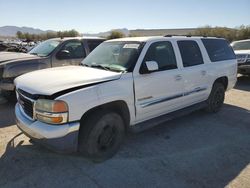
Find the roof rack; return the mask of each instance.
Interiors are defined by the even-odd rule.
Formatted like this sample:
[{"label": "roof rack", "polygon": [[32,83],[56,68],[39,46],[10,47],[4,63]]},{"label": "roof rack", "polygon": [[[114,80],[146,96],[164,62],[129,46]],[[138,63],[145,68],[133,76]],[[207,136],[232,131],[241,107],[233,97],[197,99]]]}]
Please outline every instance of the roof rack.
[{"label": "roof rack", "polygon": [[169,34],[164,36],[165,37],[171,37],[178,36],[191,37],[202,37],[207,38],[207,36],[203,36],[191,35],[177,35],[173,34],[175,35]]}]

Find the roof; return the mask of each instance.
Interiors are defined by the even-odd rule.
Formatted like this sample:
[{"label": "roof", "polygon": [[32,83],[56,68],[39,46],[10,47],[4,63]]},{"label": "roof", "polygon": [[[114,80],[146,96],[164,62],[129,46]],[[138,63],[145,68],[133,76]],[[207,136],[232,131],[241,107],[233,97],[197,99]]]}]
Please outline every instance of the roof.
[{"label": "roof", "polygon": [[60,40],[64,41],[74,39],[80,39],[78,40],[87,39],[101,39],[99,40],[103,39],[101,40],[107,40],[105,38],[97,37],[86,37],[82,36],[84,37],[70,37],[56,38],[52,38],[48,40]]},{"label": "roof", "polygon": [[[192,38],[193,39],[197,39],[204,38],[203,36],[173,36],[175,35],[171,36],[171,35],[169,36],[155,36],[139,37],[132,37],[122,38],[109,40],[110,42],[117,41],[131,41],[146,42],[159,39],[167,39],[165,38],[174,39],[188,39]],[[217,37],[205,37],[206,38],[208,38],[213,39]]]}]

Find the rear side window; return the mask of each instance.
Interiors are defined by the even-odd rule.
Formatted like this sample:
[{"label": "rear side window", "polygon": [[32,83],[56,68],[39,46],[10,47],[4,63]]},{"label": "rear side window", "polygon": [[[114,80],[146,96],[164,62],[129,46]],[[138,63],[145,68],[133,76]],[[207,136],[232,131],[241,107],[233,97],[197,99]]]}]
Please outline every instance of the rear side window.
[{"label": "rear side window", "polygon": [[89,52],[93,51],[97,46],[103,42],[103,40],[88,40],[87,43],[89,48]]},{"label": "rear side window", "polygon": [[187,40],[184,41],[177,41],[178,45],[181,55],[183,63],[183,66],[186,67],[193,66],[205,63],[203,61],[202,55],[200,49],[198,45],[195,41]]},{"label": "rear side window", "polygon": [[229,41],[227,41],[223,39],[202,39],[202,41],[206,49],[211,61],[214,62],[226,60],[234,59],[236,58],[234,53],[233,50],[228,42]]}]

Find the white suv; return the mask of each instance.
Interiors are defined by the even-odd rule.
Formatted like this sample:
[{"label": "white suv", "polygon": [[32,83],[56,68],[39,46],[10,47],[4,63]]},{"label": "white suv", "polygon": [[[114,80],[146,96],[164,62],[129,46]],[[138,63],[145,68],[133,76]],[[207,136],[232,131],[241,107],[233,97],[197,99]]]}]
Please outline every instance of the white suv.
[{"label": "white suv", "polygon": [[48,69],[37,71],[20,76],[15,81],[18,101],[15,110],[18,127],[30,138],[60,151],[79,151],[94,160],[104,160],[112,156],[118,149],[127,130],[142,130],[177,116],[182,115],[193,110],[203,108],[210,112],[217,112],[223,104],[225,91],[234,87],[236,82],[237,64],[234,52],[226,40],[218,38],[164,36],[166,37],[145,37],[117,39],[104,42],[98,47],[82,62],[82,66],[72,66]]},{"label": "white suv", "polygon": [[235,52],[238,63],[238,73],[245,75],[250,75],[250,39],[246,40],[244,40],[236,41],[232,42],[231,45],[233,48]]}]

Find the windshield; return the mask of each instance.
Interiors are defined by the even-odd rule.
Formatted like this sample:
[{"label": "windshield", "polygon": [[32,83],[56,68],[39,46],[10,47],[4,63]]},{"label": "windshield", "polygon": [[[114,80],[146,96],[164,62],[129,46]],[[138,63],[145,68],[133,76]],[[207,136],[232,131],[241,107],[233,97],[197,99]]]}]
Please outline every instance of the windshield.
[{"label": "windshield", "polygon": [[30,54],[32,54],[44,57],[49,55],[61,42],[62,41],[56,40],[49,40],[45,41],[40,44],[32,49],[29,53]]},{"label": "windshield", "polygon": [[235,50],[250,50],[250,41],[243,41],[241,42],[235,42],[232,44],[232,48]]},{"label": "windshield", "polygon": [[82,63],[83,65],[93,67],[100,68],[113,71],[120,71],[118,72],[127,71],[131,71],[134,67],[141,51],[142,43],[136,42],[130,42],[118,41],[116,42],[105,42],[100,45],[91,53],[84,59]]}]

